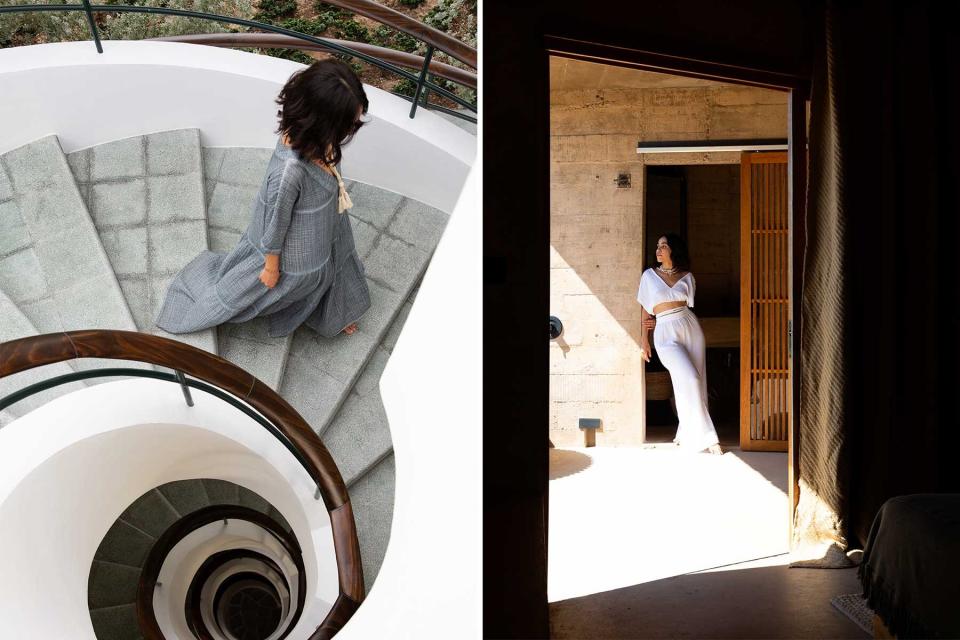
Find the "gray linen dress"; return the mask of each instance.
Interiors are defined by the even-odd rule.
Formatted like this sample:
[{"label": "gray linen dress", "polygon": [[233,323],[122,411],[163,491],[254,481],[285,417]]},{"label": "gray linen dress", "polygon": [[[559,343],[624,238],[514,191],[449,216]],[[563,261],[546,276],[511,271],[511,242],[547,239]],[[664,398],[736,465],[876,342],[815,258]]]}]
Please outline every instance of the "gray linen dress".
[{"label": "gray linen dress", "polygon": [[[171,283],[156,322],[158,327],[174,334],[198,331],[227,322],[243,322],[262,315],[269,319],[269,334],[274,337],[285,336],[304,323],[324,337],[333,337],[362,316],[371,305],[363,268],[356,251],[348,212],[338,213],[339,186],[336,178],[304,158],[279,140],[252,208],[251,222],[235,248],[227,255],[205,251],[186,265]],[[264,254],[279,254],[281,276],[273,289],[267,287],[258,280],[265,261]]]}]

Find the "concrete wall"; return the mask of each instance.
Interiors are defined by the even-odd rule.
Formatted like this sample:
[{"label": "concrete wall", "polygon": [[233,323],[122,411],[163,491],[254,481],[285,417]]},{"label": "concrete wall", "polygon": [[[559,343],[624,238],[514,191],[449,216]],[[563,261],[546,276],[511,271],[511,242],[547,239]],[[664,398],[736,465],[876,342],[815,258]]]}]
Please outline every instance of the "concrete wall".
[{"label": "concrete wall", "polygon": [[[557,446],[583,445],[578,417],[601,418],[604,426],[597,436],[597,445],[634,445],[642,442],[644,397],[640,340],[640,308],[635,299],[644,260],[644,178],[646,165],[739,164],[739,153],[636,154],[638,141],[758,138],[787,138],[787,93],[664,75],[559,58],[551,58],[551,278],[550,313],[564,321],[565,335],[550,346],[550,438]],[[691,235],[711,233],[710,220],[695,222],[690,218]],[[630,173],[630,188],[618,187],[615,180],[620,173]],[[717,244],[720,259],[728,244]]]}]

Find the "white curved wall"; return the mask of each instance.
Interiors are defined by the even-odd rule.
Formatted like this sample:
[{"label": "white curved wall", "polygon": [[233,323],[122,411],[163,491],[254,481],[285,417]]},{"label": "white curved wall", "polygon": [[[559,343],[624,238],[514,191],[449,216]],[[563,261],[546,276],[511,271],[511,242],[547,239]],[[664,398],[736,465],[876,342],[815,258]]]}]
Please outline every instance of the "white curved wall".
[{"label": "white curved wall", "polygon": [[[72,42],[0,49],[0,154],[49,134],[57,134],[65,153],[126,137],[177,128],[200,128],[203,146],[274,148],[277,105],[273,102],[286,79],[303,65],[282,59],[207,46],[178,43],[113,41],[103,42],[104,54],[98,54],[92,42]],[[369,122],[344,150],[343,176],[406,195],[448,212],[453,208],[476,152],[476,138],[443,118],[422,109],[412,121],[408,116],[410,103],[375,87],[365,86],[370,103]]]},{"label": "white curved wall", "polygon": [[375,638],[443,639],[481,637],[481,454],[482,404],[481,353],[482,319],[480,295],[481,268],[480,175],[472,172],[432,261],[379,385],[393,436],[396,464],[396,492],[393,526],[387,552],[379,574],[365,602],[337,637],[355,640]]},{"label": "white curved wall", "polygon": [[186,407],[178,384],[143,379],[110,382],[67,394],[26,415],[0,430],[0,609],[4,638],[94,638],[87,605],[87,583],[93,557],[105,533],[124,509],[146,491],[173,480],[208,477],[231,481],[253,490],[283,512],[302,545],[308,587],[305,611],[292,637],[306,637],[320,623],[340,590],[329,518],[322,502],[314,500],[315,485],[289,452],[265,430],[233,407],[201,391],[193,391],[195,407]]}]

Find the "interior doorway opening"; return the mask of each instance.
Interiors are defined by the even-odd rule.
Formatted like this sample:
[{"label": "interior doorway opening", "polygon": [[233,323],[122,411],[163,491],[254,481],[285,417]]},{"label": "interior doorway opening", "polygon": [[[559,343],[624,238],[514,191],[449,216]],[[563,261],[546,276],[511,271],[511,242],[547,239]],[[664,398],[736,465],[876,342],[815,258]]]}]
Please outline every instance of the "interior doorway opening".
[{"label": "interior doorway opening", "polygon": [[[739,334],[740,312],[740,164],[699,164],[695,165],[651,165],[646,167],[644,215],[644,245],[645,267],[656,267],[655,252],[657,239],[668,232],[676,233],[687,243],[697,284],[695,312],[703,329],[706,343],[706,370],[709,410],[722,447],[731,448],[740,445],[740,353]],[[645,365],[646,389],[646,443],[670,443],[676,432],[678,420],[670,377],[651,340],[651,361]]]},{"label": "interior doorway opening", "polygon": [[[548,600],[562,609],[567,603],[687,573],[764,558],[783,558],[789,549],[788,454],[741,450],[743,403],[743,328],[751,329],[753,314],[744,312],[745,283],[743,246],[754,243],[743,213],[756,198],[744,198],[744,154],[740,148],[710,149],[715,141],[782,140],[790,132],[789,93],[556,56],[551,58],[550,311],[565,327],[550,348],[550,461],[548,549]],[[636,292],[643,269],[654,265],[656,239],[671,231],[687,240],[697,283],[694,309],[705,335],[710,412],[726,455],[688,454],[671,445],[677,429],[676,413],[670,403],[673,385],[655,353],[648,365],[641,360],[642,318]],[[656,148],[667,141],[698,143],[694,150]],[[785,205],[788,193],[781,188],[777,201]],[[585,551],[584,541],[603,541]]]}]

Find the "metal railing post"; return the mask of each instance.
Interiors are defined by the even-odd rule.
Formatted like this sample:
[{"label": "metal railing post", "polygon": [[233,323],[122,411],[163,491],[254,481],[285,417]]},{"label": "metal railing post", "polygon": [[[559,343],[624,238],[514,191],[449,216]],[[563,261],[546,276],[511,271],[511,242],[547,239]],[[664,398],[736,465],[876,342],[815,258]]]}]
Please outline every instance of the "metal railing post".
[{"label": "metal railing post", "polygon": [[418,81],[409,116],[412,120],[414,118],[418,105],[434,50],[433,45],[428,45],[426,54],[424,58],[424,63],[419,75]]},{"label": "metal railing post", "polygon": [[98,53],[102,54],[103,52],[102,45],[100,40],[98,30],[94,18],[91,6],[89,0],[82,0],[87,18],[88,24],[96,46]]},{"label": "metal railing post", "polygon": [[179,370],[175,370],[175,374],[180,384],[186,403],[188,407],[193,407],[194,403],[185,377],[183,373]]}]

